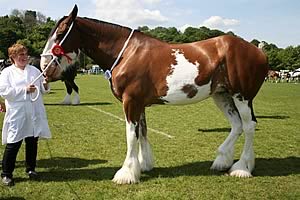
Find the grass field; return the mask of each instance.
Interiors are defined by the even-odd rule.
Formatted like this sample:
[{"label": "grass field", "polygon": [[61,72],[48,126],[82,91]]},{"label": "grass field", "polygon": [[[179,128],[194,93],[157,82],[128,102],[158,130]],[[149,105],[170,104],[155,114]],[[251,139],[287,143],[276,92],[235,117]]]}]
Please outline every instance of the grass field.
[{"label": "grass field", "polygon": [[[61,199],[65,200],[74,199],[151,199],[155,200],[188,199],[300,199],[300,84],[285,84],[265,83],[254,102],[255,111],[258,121],[254,145],[256,156],[256,167],[253,173],[254,178],[244,179],[230,177],[223,173],[210,171],[210,167],[216,155],[216,149],[225,140],[230,127],[223,115],[215,106],[211,99],[195,104],[183,106],[154,106],[146,109],[146,114],[149,131],[149,138],[152,145],[155,161],[155,167],[151,172],[143,173],[139,184],[131,185],[117,185],[111,181],[115,173],[122,166],[126,153],[125,122],[120,120],[123,116],[121,103],[114,98],[110,91],[108,83],[102,76],[88,75],[78,75],[76,81],[80,87],[81,99],[81,105],[75,106],[63,106],[58,104],[66,94],[63,82],[51,83],[52,93],[44,97],[50,126],[53,138],[48,141],[40,139],[39,146],[38,163],[39,181],[29,181],[24,171],[24,146],[22,146],[18,155],[16,168],[14,174],[16,185],[11,188],[0,186],[0,199]],[[243,145],[244,138],[242,135],[236,144],[235,159],[239,158]],[[4,146],[0,146],[0,153],[1,159],[3,154]],[[3,114],[0,114],[0,122],[2,127]],[[173,136],[168,138],[165,134]]]}]

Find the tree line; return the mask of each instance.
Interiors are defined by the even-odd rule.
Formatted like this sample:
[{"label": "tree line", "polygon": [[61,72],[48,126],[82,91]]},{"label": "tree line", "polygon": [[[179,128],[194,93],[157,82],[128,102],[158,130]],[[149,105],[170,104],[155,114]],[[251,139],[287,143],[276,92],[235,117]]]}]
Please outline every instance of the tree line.
[{"label": "tree line", "polygon": [[[39,12],[28,10],[25,11],[14,9],[10,15],[0,16],[0,59],[4,59],[8,57],[7,52],[8,47],[17,42],[21,42],[28,47],[30,55],[38,58],[42,52],[50,32],[57,22]],[[137,29],[142,32],[151,36],[170,43],[181,43],[192,42],[207,39],[218,36],[227,34],[228,35],[233,35],[239,37],[232,32],[224,32],[219,30],[211,29],[203,26],[198,28],[192,27],[186,28],[183,33],[174,27],[164,28],[166,27],[157,27],[152,29],[147,26],[142,26]],[[296,46],[289,46],[286,48],[278,48],[275,44],[269,43],[255,39],[249,42],[257,46],[259,43],[263,42],[264,46],[263,48],[267,55],[269,60],[270,68],[274,70],[294,70],[300,67],[300,45]],[[81,55],[80,63],[84,63],[85,66],[92,64],[92,60]]]}]

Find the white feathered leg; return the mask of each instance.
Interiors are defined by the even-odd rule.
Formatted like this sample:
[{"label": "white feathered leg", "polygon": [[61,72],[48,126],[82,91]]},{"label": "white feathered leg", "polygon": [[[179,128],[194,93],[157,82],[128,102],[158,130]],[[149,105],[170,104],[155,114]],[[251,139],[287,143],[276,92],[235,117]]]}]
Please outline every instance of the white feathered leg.
[{"label": "white feathered leg", "polygon": [[70,105],[71,103],[71,95],[70,94],[66,94],[65,98],[64,99],[61,103],[62,104],[66,105]]},{"label": "white feathered leg", "polygon": [[80,103],[80,98],[79,94],[75,91],[74,90],[74,95],[72,104],[75,105],[79,105]]},{"label": "white feathered leg", "polygon": [[234,158],[234,146],[238,138],[242,131],[242,123],[233,101],[232,97],[227,93],[223,92],[224,93],[217,93],[213,95],[213,98],[215,103],[229,121],[231,125],[231,131],[226,139],[219,147],[217,152],[217,156],[213,163],[211,167],[211,169],[220,171],[227,170],[232,166]]},{"label": "white feathered leg", "polygon": [[252,176],[251,172],[253,171],[255,164],[255,156],[253,146],[253,142],[256,124],[256,122],[252,120],[251,108],[249,106],[249,102],[245,100],[241,100],[240,98],[234,98],[234,101],[237,108],[240,114],[242,120],[243,128],[245,135],[245,142],[244,146],[243,151],[239,160],[239,161],[234,164],[229,171],[230,176],[243,177],[250,177]]},{"label": "white feathered leg", "polygon": [[136,124],[135,126],[132,122],[128,122],[126,119],[126,128],[127,148],[127,152],[125,160],[121,169],[117,171],[112,181],[118,184],[123,184],[138,183],[140,179],[141,173],[141,169],[140,164],[138,160],[137,138],[135,132]]},{"label": "white feathered leg", "polygon": [[139,140],[138,138],[139,150],[138,159],[140,163],[142,173],[144,171],[149,171],[153,169],[154,164],[153,157],[152,153],[151,146],[147,138],[147,129],[145,115],[146,114],[142,113],[140,118],[139,127]]}]

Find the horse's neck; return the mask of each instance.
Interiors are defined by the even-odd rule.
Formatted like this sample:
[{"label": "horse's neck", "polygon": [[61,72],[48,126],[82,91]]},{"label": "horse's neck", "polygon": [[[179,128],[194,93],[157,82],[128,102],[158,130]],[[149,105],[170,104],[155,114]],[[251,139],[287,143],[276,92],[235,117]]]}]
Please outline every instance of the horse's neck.
[{"label": "horse's neck", "polygon": [[87,55],[95,61],[101,68],[105,70],[110,68],[116,59],[124,44],[129,34],[128,28],[118,27],[120,26],[109,24],[104,24],[93,22],[88,23],[83,23],[80,29],[82,33],[81,37],[83,41],[81,45],[81,50]]}]

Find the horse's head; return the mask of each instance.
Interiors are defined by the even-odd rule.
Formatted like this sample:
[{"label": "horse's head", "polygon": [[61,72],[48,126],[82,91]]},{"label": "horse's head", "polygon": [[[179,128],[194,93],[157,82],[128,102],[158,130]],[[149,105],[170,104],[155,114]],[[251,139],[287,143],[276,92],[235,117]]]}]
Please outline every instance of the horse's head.
[{"label": "horse's head", "polygon": [[78,33],[75,29],[75,18],[76,20],[78,9],[76,4],[72,11],[69,15],[62,18],[58,21],[56,25],[52,30],[49,37],[45,47],[41,56],[40,66],[42,70],[45,70],[44,75],[51,81],[55,81],[60,79],[62,72],[72,65],[74,65],[78,57],[79,53],[79,38]]}]

